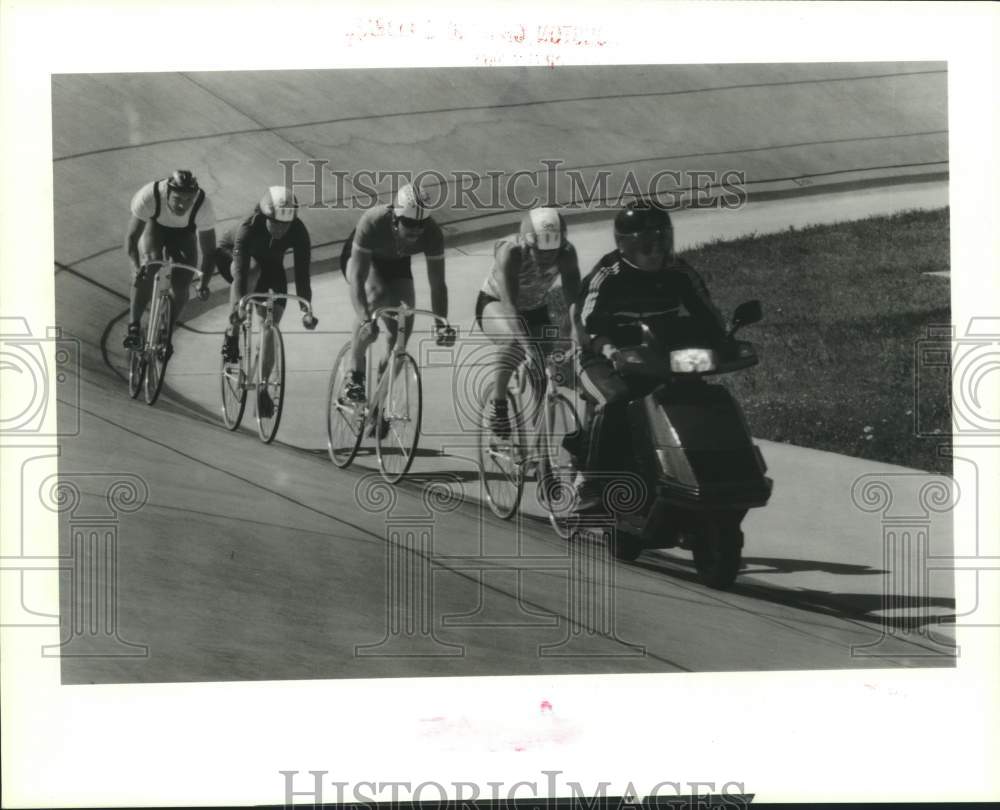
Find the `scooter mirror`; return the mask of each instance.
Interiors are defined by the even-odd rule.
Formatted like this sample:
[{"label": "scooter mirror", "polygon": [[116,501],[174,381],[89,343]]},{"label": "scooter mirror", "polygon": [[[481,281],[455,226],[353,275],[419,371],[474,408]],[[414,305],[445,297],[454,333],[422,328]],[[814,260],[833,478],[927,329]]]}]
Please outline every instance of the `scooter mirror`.
[{"label": "scooter mirror", "polygon": [[754,299],[741,304],[735,309],[732,320],[732,333],[744,326],[759,322],[763,318],[761,305],[759,300]]}]

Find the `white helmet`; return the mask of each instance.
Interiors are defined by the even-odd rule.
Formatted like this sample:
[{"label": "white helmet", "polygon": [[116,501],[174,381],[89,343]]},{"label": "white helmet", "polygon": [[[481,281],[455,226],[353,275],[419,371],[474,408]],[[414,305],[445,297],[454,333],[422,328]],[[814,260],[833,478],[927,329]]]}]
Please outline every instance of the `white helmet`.
[{"label": "white helmet", "polygon": [[539,207],[532,209],[521,221],[521,234],[527,244],[540,251],[549,251],[561,249],[565,243],[566,231],[566,222],[555,207]]},{"label": "white helmet", "polygon": [[429,198],[425,192],[417,188],[412,183],[402,186],[397,194],[393,210],[396,217],[417,221],[423,221],[429,217],[427,207]]},{"label": "white helmet", "polygon": [[271,186],[267,190],[261,200],[259,206],[262,213],[268,218],[283,222],[291,222],[297,216],[298,202],[293,193],[289,190],[282,186]]}]

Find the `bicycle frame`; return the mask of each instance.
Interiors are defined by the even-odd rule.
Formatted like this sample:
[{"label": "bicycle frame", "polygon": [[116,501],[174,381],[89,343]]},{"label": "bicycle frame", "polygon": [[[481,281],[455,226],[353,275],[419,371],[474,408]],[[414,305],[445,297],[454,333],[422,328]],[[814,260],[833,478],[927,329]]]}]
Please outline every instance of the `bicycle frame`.
[{"label": "bicycle frame", "polygon": [[[432,311],[424,309],[408,307],[405,303],[397,306],[390,306],[378,308],[372,314],[368,322],[375,323],[382,317],[397,322],[397,333],[396,340],[386,366],[386,370],[395,369],[397,363],[406,353],[406,344],[402,339],[406,319],[414,315],[423,315],[435,318],[439,317]],[[368,417],[380,410],[385,401],[392,401],[392,395],[394,386],[395,374],[387,374],[383,373],[377,381],[369,399],[370,407],[368,413]],[[403,418],[395,414],[387,415],[396,418]],[[372,375],[368,374],[367,378],[371,381]],[[406,406],[409,413],[409,402]]]},{"label": "bicycle frame", "polygon": [[159,312],[163,296],[172,294],[169,288],[160,292],[161,276],[169,277],[170,273],[175,269],[191,272],[199,281],[202,277],[202,272],[195,267],[182,263],[165,259],[148,262],[147,267],[159,264],[154,277],[150,300],[145,341],[143,351],[148,352],[150,346],[155,345],[155,337],[154,332],[156,323],[159,319]]},{"label": "bicycle frame", "polygon": [[284,293],[249,293],[240,299],[237,309],[240,318],[247,333],[247,351],[241,359],[242,370],[245,376],[247,389],[257,389],[263,382],[263,367],[261,363],[257,363],[256,375],[252,378],[250,364],[254,358],[254,322],[253,313],[247,312],[252,305],[264,307],[265,311],[260,328],[261,333],[275,327],[274,316],[274,305],[277,300],[296,301],[306,306],[307,314],[313,316],[311,303],[301,296]]},{"label": "bicycle frame", "polygon": [[[541,444],[547,430],[545,421],[547,400],[555,396],[557,387],[554,382],[554,375],[540,347],[532,344],[531,350],[518,366],[511,378],[517,381],[515,394],[522,397],[526,391],[531,392],[535,407],[535,411],[530,423],[524,426],[532,430],[533,438],[527,443],[525,457],[515,460],[520,465],[545,457]],[[527,413],[526,408],[520,413]]]}]

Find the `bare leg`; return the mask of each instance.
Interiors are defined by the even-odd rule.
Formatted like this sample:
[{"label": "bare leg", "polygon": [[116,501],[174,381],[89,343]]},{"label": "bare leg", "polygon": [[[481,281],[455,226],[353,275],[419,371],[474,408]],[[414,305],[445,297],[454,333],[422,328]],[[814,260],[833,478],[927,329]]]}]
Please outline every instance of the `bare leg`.
[{"label": "bare leg", "polygon": [[140,279],[133,271],[133,281],[130,291],[130,298],[129,317],[130,323],[139,323],[142,315],[148,306],[151,297],[154,279],[152,271],[156,268],[152,268]]},{"label": "bare leg", "polygon": [[526,334],[519,318],[511,317],[508,311],[498,302],[491,302],[484,307],[481,322],[484,333],[498,345],[497,363],[493,381],[492,396],[495,401],[501,402],[506,400],[509,381],[515,369],[525,356],[521,342]]},{"label": "bare leg", "polygon": [[191,281],[193,277],[191,273],[178,270],[172,272],[171,286],[174,303],[173,312],[173,325],[176,325],[185,306],[189,298],[189,292]]}]

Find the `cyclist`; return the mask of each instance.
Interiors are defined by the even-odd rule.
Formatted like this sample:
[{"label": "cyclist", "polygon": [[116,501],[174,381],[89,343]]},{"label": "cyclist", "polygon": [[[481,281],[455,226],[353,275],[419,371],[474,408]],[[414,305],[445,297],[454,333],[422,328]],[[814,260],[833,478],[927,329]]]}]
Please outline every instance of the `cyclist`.
[{"label": "cyclist", "polygon": [[[726,335],[724,319],[714,305],[701,278],[691,266],[674,256],[674,233],[668,211],[655,202],[641,199],[631,202],[616,215],[614,229],[617,249],[605,255],[583,281],[581,292],[572,313],[581,344],[579,376],[583,390],[596,402],[590,427],[586,471],[622,469],[621,455],[628,447],[627,402],[649,390],[640,390],[643,384],[618,372],[623,361],[618,346],[640,343],[639,327],[621,322],[642,317],[660,337],[665,335],[682,308],[721,341]],[[577,509],[594,507],[601,494],[585,473],[577,477]]]},{"label": "cyclist", "polygon": [[[199,249],[201,254],[200,268],[202,275],[197,294],[203,301],[208,297],[213,255],[215,251],[215,215],[211,201],[189,170],[177,170],[168,178],[147,183],[133,197],[130,205],[131,215],[127,228],[125,249],[132,265],[132,283],[130,291],[129,323],[123,345],[127,350],[141,347],[140,320],[150,300],[155,273],[146,273],[148,263],[165,259],[193,266],[197,264]],[[173,318],[176,323],[187,301],[192,275],[189,271],[175,270],[171,275],[171,285],[174,304]],[[172,346],[167,346],[168,357],[172,352]]]},{"label": "cyclist", "polygon": [[476,301],[475,320],[485,334],[500,347],[497,367],[493,380],[492,396],[486,409],[490,431],[504,440],[511,434],[507,397],[507,386],[513,370],[523,359],[532,339],[537,340],[542,336],[543,328],[553,323],[545,298],[558,277],[562,283],[562,294],[567,302],[576,301],[580,285],[580,273],[576,250],[568,239],[565,219],[555,207],[537,207],[522,217],[519,234],[495,243],[493,267],[483,284]]},{"label": "cyclist", "polygon": [[[290,248],[293,252],[295,285],[296,293],[311,303],[312,295],[310,277],[311,242],[307,227],[298,216],[298,202],[292,192],[282,186],[271,186],[266,191],[250,216],[222,236],[216,256],[216,267],[220,275],[230,283],[230,324],[226,331],[222,351],[225,362],[231,364],[239,362],[238,326],[239,322],[238,303],[246,293],[287,293],[288,287],[283,257]],[[262,357],[262,376],[267,379],[274,362],[273,339],[269,332],[263,336]],[[273,404],[266,388],[258,391],[258,408],[262,416],[269,418],[273,412]],[[316,327],[318,319],[309,315],[304,304],[299,304],[304,313],[302,323],[309,331]],[[285,300],[277,300],[273,309],[275,323],[279,323],[284,313]]]},{"label": "cyclist", "polygon": [[[455,330],[447,323],[448,292],[445,280],[444,243],[442,231],[427,211],[427,195],[411,183],[400,188],[393,204],[376,206],[366,211],[346,241],[340,259],[340,266],[349,286],[351,303],[356,314],[352,335],[351,363],[341,396],[343,402],[361,403],[365,401],[365,350],[378,336],[378,324],[368,326],[372,312],[383,306],[414,305],[415,297],[410,257],[422,252],[426,260],[432,310],[437,316],[434,329],[436,344],[444,346],[455,345]],[[389,353],[397,340],[397,322],[386,318]],[[402,338],[405,345],[412,327],[412,319],[405,326]]]}]

